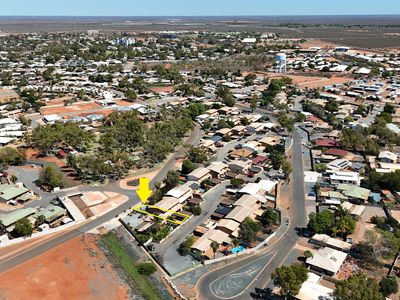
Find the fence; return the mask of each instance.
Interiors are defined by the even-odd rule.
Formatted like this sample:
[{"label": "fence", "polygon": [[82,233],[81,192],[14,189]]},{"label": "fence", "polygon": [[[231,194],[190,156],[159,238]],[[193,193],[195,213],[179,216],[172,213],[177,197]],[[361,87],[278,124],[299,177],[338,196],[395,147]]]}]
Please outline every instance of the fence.
[{"label": "fence", "polygon": [[31,236],[27,237],[23,237],[17,238],[10,240],[2,241],[0,244],[0,248],[16,244],[35,238],[40,237],[59,232],[68,228],[72,227],[78,223],[74,221],[73,222],[54,228],[45,231],[34,233]]}]

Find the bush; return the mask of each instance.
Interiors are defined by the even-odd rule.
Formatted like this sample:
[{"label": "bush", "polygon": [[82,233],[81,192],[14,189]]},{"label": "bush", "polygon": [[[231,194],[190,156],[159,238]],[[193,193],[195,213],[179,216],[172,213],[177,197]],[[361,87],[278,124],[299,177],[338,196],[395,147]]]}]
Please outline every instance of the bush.
[{"label": "bush", "polygon": [[162,240],[167,237],[170,231],[169,231],[168,227],[160,227],[153,235],[154,241],[158,242]]},{"label": "bush", "polygon": [[190,212],[194,214],[196,216],[200,215],[202,212],[202,210],[200,206],[198,205],[194,205],[190,206]]},{"label": "bush", "polygon": [[28,236],[30,236],[31,235],[33,231],[33,227],[29,220],[26,218],[25,218],[18,220],[15,224],[14,230],[13,231],[13,235],[17,237]]},{"label": "bush", "polygon": [[303,255],[305,255],[303,256],[307,259],[313,257],[313,253],[309,250],[305,250]]},{"label": "bush", "polygon": [[230,180],[230,184],[235,187],[239,187],[240,186],[244,183],[244,180],[239,178],[234,178]]},{"label": "bush", "polygon": [[196,169],[196,165],[189,160],[184,160],[182,164],[182,171],[181,169],[182,174],[186,175],[190,173]]},{"label": "bush", "polygon": [[146,262],[148,263],[140,263],[137,265],[138,271],[139,273],[143,275],[148,276],[156,272],[157,270],[157,268],[155,264],[151,262]]},{"label": "bush", "polygon": [[179,251],[182,256],[187,256],[185,255],[189,254],[191,248],[194,243],[194,238],[193,236],[188,236],[184,242],[180,244]]},{"label": "bush", "polygon": [[139,240],[143,243],[147,242],[150,238],[150,236],[146,234],[138,234],[137,236]]},{"label": "bush", "polygon": [[398,285],[397,280],[395,276],[387,276],[383,278],[382,279],[379,283],[380,288],[380,292],[386,297],[394,293],[397,293],[398,289]]}]

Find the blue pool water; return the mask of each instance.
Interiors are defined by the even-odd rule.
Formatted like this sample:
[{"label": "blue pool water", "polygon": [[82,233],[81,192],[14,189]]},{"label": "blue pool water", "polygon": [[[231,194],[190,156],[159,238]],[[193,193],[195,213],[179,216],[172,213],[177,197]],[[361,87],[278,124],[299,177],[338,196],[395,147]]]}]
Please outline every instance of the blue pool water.
[{"label": "blue pool water", "polygon": [[246,249],[242,246],[238,246],[238,247],[232,249],[231,252],[234,254],[244,251]]}]

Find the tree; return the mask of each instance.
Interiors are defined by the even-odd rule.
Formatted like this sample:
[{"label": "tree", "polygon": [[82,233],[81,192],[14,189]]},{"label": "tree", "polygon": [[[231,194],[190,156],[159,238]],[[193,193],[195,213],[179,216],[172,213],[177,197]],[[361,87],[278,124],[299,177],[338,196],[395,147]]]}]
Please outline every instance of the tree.
[{"label": "tree", "polygon": [[390,275],[389,275],[385,277],[381,279],[381,280],[379,283],[380,289],[381,294],[386,297],[392,294],[397,293],[398,289],[398,285],[396,276]]},{"label": "tree", "polygon": [[[341,217],[336,217],[335,221],[335,225],[333,226],[332,231],[335,236],[339,235],[345,237],[350,234],[354,232],[356,224],[355,220],[346,211],[346,215],[340,216]],[[340,206],[338,209],[342,208]]]},{"label": "tree", "polygon": [[188,111],[193,121],[194,120],[195,120],[197,116],[203,114],[206,109],[204,104],[198,103],[193,103],[189,105],[186,108]]},{"label": "tree", "polygon": [[216,254],[216,253],[219,248],[219,243],[213,240],[211,243],[210,247],[212,248],[214,255],[214,259]]},{"label": "tree", "polygon": [[240,241],[237,237],[233,237],[231,240],[233,246],[235,247],[239,246],[240,242]]},{"label": "tree", "polygon": [[13,174],[12,176],[11,174],[10,180],[14,185],[18,180],[17,176]]},{"label": "tree", "polygon": [[185,256],[190,253],[191,248],[195,241],[193,236],[188,236],[184,242],[180,244],[179,251],[181,255]]},{"label": "tree", "polygon": [[156,272],[157,270],[157,268],[155,264],[151,262],[142,262],[144,263],[139,263],[137,266],[138,272],[143,275],[148,276]]},{"label": "tree", "polygon": [[31,235],[33,231],[33,227],[29,220],[26,218],[22,218],[24,219],[21,219],[16,222],[12,233],[13,233],[14,236],[19,237],[25,236],[29,236]]},{"label": "tree", "polygon": [[182,174],[186,175],[190,173],[196,169],[196,165],[189,160],[187,159],[183,161],[182,166],[182,171],[181,169]]},{"label": "tree", "polygon": [[204,149],[197,147],[190,147],[190,148],[187,155],[188,155],[188,159],[194,163],[203,163],[207,162],[208,158],[208,157]]},{"label": "tree", "polygon": [[284,174],[285,178],[288,178],[290,175],[292,171],[292,167],[290,163],[286,160],[282,163],[281,167]]},{"label": "tree", "polygon": [[22,162],[26,159],[26,156],[25,151],[18,149],[8,147],[4,147],[0,149],[0,171],[5,171],[11,165],[16,165]]},{"label": "tree", "polygon": [[255,80],[257,79],[257,75],[253,73],[249,73],[251,74],[246,75],[244,79],[245,79],[245,86],[249,86],[253,85]]},{"label": "tree", "polygon": [[293,264],[290,266],[282,266],[278,268],[272,273],[271,277],[276,285],[277,285],[281,288],[280,294],[285,297],[293,297],[297,295],[303,283],[307,280],[308,276],[308,272],[307,268],[302,265],[298,264]]},{"label": "tree", "polygon": [[304,254],[304,256],[306,259],[311,258],[314,256],[312,252],[309,250],[305,250],[303,256]]},{"label": "tree", "polygon": [[200,205],[191,205],[190,208],[190,212],[194,214],[196,216],[200,215],[202,213],[202,209],[201,209]]},{"label": "tree", "polygon": [[57,187],[62,188],[66,187],[66,181],[63,173],[57,169],[52,165],[48,165],[40,172],[39,177],[38,181],[37,179],[37,184],[50,190],[52,190]]},{"label": "tree", "polygon": [[312,212],[309,216],[309,221],[306,227],[314,233],[323,234],[321,233],[326,233],[330,231],[334,224],[334,214],[328,210],[324,210],[324,211],[317,213]]},{"label": "tree", "polygon": [[294,127],[294,121],[296,121],[287,115],[289,114],[281,112],[278,117],[278,121],[282,127],[286,128],[289,131],[293,131]]},{"label": "tree", "polygon": [[229,93],[225,95],[222,99],[223,103],[227,106],[232,107],[235,105],[236,101],[234,98],[233,94],[231,93]]},{"label": "tree", "polygon": [[177,186],[179,182],[179,174],[175,171],[169,171],[167,174],[166,178],[164,180],[165,188],[167,191]]},{"label": "tree", "polygon": [[244,180],[240,178],[233,178],[230,180],[230,184],[234,187],[237,188],[241,186],[244,182]]},{"label": "tree", "polygon": [[46,219],[44,215],[42,214],[43,215],[39,215],[37,219],[35,221],[35,226],[37,227],[45,223],[46,223],[47,220]]},{"label": "tree", "polygon": [[259,222],[253,221],[250,217],[246,217],[240,226],[240,230],[239,237],[242,242],[247,243],[251,243],[255,242],[257,232],[259,231],[261,226]]},{"label": "tree", "polygon": [[364,273],[360,272],[358,274],[352,275],[345,280],[336,283],[336,289],[334,292],[334,296],[336,296],[338,300],[382,300],[382,295],[379,290],[379,286],[373,279],[368,277]]},{"label": "tree", "polygon": [[279,215],[277,211],[269,207],[263,212],[260,222],[265,226],[271,227],[270,226],[278,223],[279,221]]}]

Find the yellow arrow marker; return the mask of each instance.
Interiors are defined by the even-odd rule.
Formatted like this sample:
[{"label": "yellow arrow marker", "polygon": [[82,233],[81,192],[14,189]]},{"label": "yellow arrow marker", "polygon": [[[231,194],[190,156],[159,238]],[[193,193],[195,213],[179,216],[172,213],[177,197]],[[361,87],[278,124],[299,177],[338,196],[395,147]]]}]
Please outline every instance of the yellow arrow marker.
[{"label": "yellow arrow marker", "polygon": [[140,188],[136,191],[139,197],[143,203],[146,203],[149,197],[151,196],[152,192],[149,188],[149,182],[148,178],[140,178],[139,187]]}]

